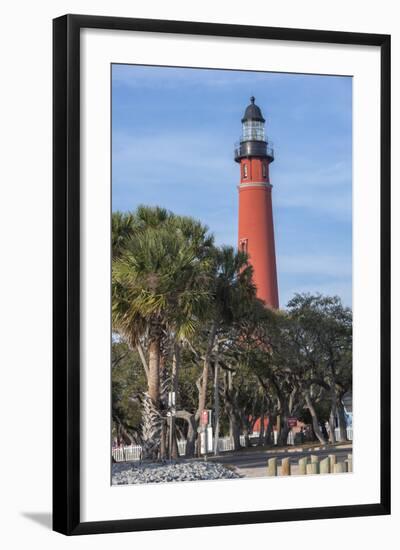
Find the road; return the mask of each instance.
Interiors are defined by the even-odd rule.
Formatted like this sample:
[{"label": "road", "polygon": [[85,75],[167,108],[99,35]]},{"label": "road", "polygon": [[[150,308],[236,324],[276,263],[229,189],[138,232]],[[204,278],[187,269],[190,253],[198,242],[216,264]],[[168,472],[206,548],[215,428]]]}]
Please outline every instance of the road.
[{"label": "road", "polygon": [[331,454],[336,455],[337,462],[342,462],[347,459],[348,454],[352,452],[352,447],[350,443],[349,445],[334,447],[310,447],[308,446],[302,449],[298,447],[278,450],[272,449],[266,449],[260,450],[254,449],[244,449],[235,453],[227,452],[214,457],[208,457],[207,460],[216,461],[223,464],[235,466],[241,474],[247,477],[261,477],[266,476],[267,464],[268,459],[278,457],[278,465],[280,465],[280,459],[290,457],[293,465],[292,472],[295,476],[297,472],[297,463],[299,458],[307,456],[316,455],[321,459],[326,457]]}]

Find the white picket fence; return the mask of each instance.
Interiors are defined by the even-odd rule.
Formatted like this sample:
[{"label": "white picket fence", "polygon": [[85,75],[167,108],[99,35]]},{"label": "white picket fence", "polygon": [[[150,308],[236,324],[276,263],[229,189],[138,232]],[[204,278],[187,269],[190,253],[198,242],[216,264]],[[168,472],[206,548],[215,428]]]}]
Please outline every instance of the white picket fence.
[{"label": "white picket fence", "polygon": [[234,449],[233,440],[229,437],[222,437],[224,438],[219,438],[218,443],[218,450],[219,452],[223,452],[230,451]]},{"label": "white picket fence", "polygon": [[[112,456],[116,462],[133,461],[140,461],[142,458],[142,447],[139,445],[132,445],[128,446],[121,446],[112,449]],[[229,437],[225,437],[219,438],[218,445],[218,452],[224,452],[234,450],[233,440]],[[178,452],[180,456],[184,456],[186,452],[186,440],[178,440]],[[240,436],[240,440],[241,446],[244,446],[245,442],[244,436]]]},{"label": "white picket fence", "polygon": [[184,456],[186,452],[186,440],[178,440],[177,443],[178,449],[178,453],[180,456]]},{"label": "white picket fence", "polygon": [[137,461],[141,460],[142,456],[142,447],[139,445],[131,445],[129,446],[123,446],[112,449],[112,455],[116,462],[131,461]]},{"label": "white picket fence", "polygon": [[[350,441],[354,440],[353,439],[353,428],[349,426],[346,429],[347,435],[347,439]],[[339,437],[339,428],[335,428],[335,436],[337,440]]]},{"label": "white picket fence", "polygon": [[[223,452],[230,451],[234,450],[234,446],[232,438],[228,436],[219,438],[218,443],[218,452]],[[178,441],[178,447],[179,455],[184,456],[186,452],[186,440]],[[241,446],[244,446],[244,436],[241,436]],[[208,446],[209,450],[213,448],[213,440]]]}]

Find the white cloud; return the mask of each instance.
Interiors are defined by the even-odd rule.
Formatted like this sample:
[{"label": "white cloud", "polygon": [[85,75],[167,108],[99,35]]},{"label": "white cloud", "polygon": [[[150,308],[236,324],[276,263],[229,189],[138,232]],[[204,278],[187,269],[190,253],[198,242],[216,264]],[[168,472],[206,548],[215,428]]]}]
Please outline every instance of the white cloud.
[{"label": "white cloud", "polygon": [[297,170],[287,170],[279,171],[271,177],[274,187],[275,205],[284,208],[302,208],[344,219],[350,220],[352,212],[352,172],[347,162],[343,161],[330,164],[326,163],[323,167],[319,166],[305,168],[300,165]]},{"label": "white cloud", "polygon": [[[172,165],[176,174],[180,168],[194,170],[199,168],[204,170],[206,168],[211,177],[215,177],[215,170],[224,171],[233,165],[233,146],[228,149],[226,140],[222,137],[214,134],[212,140],[207,132],[193,132],[181,130],[174,133],[163,133],[159,132],[155,135],[142,135],[135,137],[115,132],[113,139],[113,162],[120,172],[127,169],[129,165],[138,168],[149,168],[149,173],[154,175],[154,168],[165,166]],[[220,142],[222,146],[216,146],[216,142]]]},{"label": "white cloud", "polygon": [[[235,71],[220,69],[183,68],[175,67],[150,66],[132,65],[113,65],[113,83],[118,86],[119,85],[127,86],[133,89],[160,89],[160,82],[164,89],[173,90],[181,88],[182,83],[186,86],[190,85],[196,87],[200,86],[210,88],[231,88],[237,85],[249,86],[249,77],[251,77],[253,85],[269,83],[269,85],[280,81],[288,75],[277,73],[272,73],[249,71]],[[163,74],[162,80],[160,80],[160,74],[161,70]]]}]

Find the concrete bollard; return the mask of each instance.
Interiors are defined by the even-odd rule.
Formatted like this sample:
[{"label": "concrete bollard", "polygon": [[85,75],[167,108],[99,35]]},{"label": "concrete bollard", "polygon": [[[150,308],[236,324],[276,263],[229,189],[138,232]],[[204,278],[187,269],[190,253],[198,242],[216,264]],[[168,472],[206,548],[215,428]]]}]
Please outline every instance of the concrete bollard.
[{"label": "concrete bollard", "polygon": [[284,458],[282,459],[281,476],[287,476],[291,475],[291,471],[290,458]]},{"label": "concrete bollard", "polygon": [[306,471],[307,475],[311,475],[318,474],[318,463],[314,462],[306,465]]},{"label": "concrete bollard", "polygon": [[334,469],[334,465],[336,462],[336,455],[332,454],[329,455],[330,463],[330,472],[332,473]]},{"label": "concrete bollard", "polygon": [[302,457],[304,458],[300,458],[298,462],[298,474],[301,475],[306,475],[307,471],[307,457]]},{"label": "concrete bollard", "polygon": [[319,473],[322,474],[329,474],[330,472],[330,460],[328,456],[320,461],[319,467],[320,467]]},{"label": "concrete bollard", "polygon": [[277,458],[270,458],[268,460],[267,475],[270,476],[276,476],[277,474]]},{"label": "concrete bollard", "polygon": [[348,454],[347,465],[347,470],[348,472],[352,472],[353,470],[352,458],[352,454]]},{"label": "concrete bollard", "polygon": [[316,455],[311,455],[310,460],[311,460],[311,464],[315,464],[316,466],[316,472],[317,474],[320,473],[319,470],[319,457]]},{"label": "concrete bollard", "polygon": [[333,473],[345,473],[346,471],[346,465],[343,461],[342,463],[335,463],[334,466]]}]

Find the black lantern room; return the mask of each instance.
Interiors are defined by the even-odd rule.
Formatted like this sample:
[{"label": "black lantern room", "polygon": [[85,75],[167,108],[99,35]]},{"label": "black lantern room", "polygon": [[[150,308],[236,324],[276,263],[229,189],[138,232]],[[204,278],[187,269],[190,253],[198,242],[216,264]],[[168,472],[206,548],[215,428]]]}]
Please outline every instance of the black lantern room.
[{"label": "black lantern room", "polygon": [[242,135],[239,143],[235,148],[235,161],[239,163],[242,158],[250,157],[267,158],[271,163],[274,159],[273,150],[268,144],[268,141],[265,135],[265,120],[262,114],[260,107],[255,104],[255,98],[253,95],[241,121],[242,123]]}]

